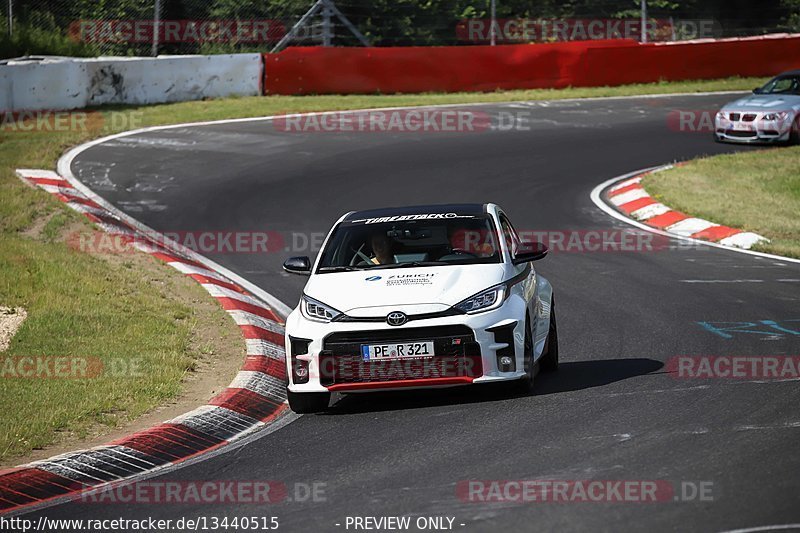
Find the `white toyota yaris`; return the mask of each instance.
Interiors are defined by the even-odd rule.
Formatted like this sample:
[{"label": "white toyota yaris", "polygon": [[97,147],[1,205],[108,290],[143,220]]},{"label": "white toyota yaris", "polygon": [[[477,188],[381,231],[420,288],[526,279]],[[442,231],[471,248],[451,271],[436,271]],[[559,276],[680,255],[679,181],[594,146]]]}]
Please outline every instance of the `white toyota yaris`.
[{"label": "white toyota yaris", "polygon": [[550,283],[536,272],[531,263],[546,256],[547,248],[541,243],[522,243],[511,223],[497,204],[459,204],[380,209],[348,213],[339,219],[327,236],[313,266],[308,257],[292,257],[283,264],[286,271],[310,276],[299,305],[286,321],[286,342],[289,404],[296,413],[318,412],[328,407],[331,392],[357,392],[394,389],[440,387],[510,381],[529,391],[538,370],[551,371],[558,369],[558,343],[553,293]]}]

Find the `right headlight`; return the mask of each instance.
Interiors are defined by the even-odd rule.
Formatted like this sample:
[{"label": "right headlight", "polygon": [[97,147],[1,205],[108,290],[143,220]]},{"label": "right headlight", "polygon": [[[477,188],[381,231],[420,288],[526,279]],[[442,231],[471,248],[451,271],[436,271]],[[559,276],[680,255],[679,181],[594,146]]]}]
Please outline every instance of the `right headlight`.
[{"label": "right headlight", "polygon": [[453,306],[457,309],[469,314],[488,311],[500,307],[504,301],[507,289],[506,284],[499,284],[474,295]]},{"label": "right headlight", "polygon": [[321,322],[329,322],[343,313],[323,303],[304,295],[302,297],[300,306],[302,315],[308,319]]}]

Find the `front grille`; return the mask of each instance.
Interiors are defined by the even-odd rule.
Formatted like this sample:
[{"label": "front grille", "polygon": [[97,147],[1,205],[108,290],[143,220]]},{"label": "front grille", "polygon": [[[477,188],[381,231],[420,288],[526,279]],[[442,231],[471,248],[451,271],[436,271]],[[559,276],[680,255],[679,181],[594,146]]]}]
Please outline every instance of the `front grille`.
[{"label": "front grille", "polygon": [[742,117],[742,121],[747,122],[752,122],[756,120],[756,114],[744,114]]},{"label": "front grille", "polygon": [[731,137],[744,138],[752,138],[757,136],[757,131],[746,131],[728,130],[725,134]]},{"label": "front grille", "polygon": [[[457,377],[480,377],[482,373],[480,347],[475,341],[471,329],[465,326],[445,326],[441,327],[408,328],[393,330],[347,332],[335,333],[325,338],[320,356],[320,381],[323,386],[373,382],[382,383],[403,380],[418,380]],[[405,343],[416,341],[434,341],[434,357],[398,359],[375,361],[364,361],[361,352],[361,344]]]},{"label": "front grille", "polygon": [[730,115],[729,116],[731,121],[739,121],[740,117],[740,114],[738,113],[730,113]]}]

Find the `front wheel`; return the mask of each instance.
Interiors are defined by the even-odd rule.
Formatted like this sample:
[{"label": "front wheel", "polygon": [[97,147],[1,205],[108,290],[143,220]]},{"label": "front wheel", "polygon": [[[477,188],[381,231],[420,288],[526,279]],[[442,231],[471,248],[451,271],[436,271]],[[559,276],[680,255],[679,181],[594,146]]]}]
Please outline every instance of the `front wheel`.
[{"label": "front wheel", "polygon": [[789,145],[800,145],[800,116],[793,123],[789,138]]},{"label": "front wheel", "polygon": [[553,372],[558,370],[559,364],[558,341],[558,336],[556,319],[555,304],[553,299],[551,308],[550,323],[548,336],[546,341],[542,358],[540,359],[542,372]]},{"label": "front wheel", "polygon": [[299,414],[304,414],[317,413],[323,411],[328,407],[330,400],[330,392],[297,393],[287,390],[287,396],[291,410]]}]

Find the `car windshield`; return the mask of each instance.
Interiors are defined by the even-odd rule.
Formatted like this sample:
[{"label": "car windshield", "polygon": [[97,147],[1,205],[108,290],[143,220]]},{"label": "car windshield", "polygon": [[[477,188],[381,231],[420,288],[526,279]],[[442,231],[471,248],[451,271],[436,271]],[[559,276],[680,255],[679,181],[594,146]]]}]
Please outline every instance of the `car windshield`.
[{"label": "car windshield", "polygon": [[800,95],[800,74],[796,75],[792,75],[780,76],[772,80],[759,90],[759,94],[785,94]]},{"label": "car windshield", "polygon": [[426,218],[416,215],[393,217],[388,221],[372,219],[344,221],[337,226],[322,253],[322,257],[317,271],[321,273],[337,271],[463,264],[497,263],[502,261],[494,224],[489,215],[473,216],[450,214]]}]

